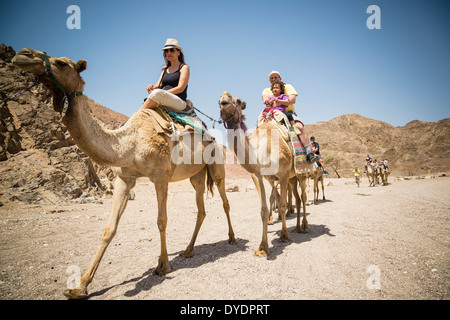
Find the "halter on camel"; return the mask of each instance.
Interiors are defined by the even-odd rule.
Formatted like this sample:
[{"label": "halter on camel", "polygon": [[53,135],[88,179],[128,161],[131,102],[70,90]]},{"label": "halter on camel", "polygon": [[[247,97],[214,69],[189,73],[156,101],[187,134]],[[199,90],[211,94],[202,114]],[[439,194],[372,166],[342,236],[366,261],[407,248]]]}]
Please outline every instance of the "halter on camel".
[{"label": "halter on camel", "polygon": [[[247,130],[247,128],[243,120],[242,119],[241,112],[237,106],[234,97],[232,97],[232,104],[235,108],[234,113],[228,118],[223,120],[224,126],[227,130],[228,128],[228,127],[227,123],[232,120],[233,120],[236,114],[237,111],[238,115],[239,122],[244,132],[244,134]],[[220,114],[222,118],[222,114],[223,110],[221,109]],[[220,101],[219,102],[220,104]]]},{"label": "halter on camel", "polygon": [[57,86],[64,94],[65,98],[63,103],[64,105],[62,110],[61,111],[61,116],[64,116],[67,111],[68,108],[75,97],[83,95],[83,92],[73,92],[67,91],[64,87],[57,79],[53,74],[51,70],[51,66],[50,64],[49,57],[46,52],[44,52],[45,56],[45,61],[46,73],[53,81]]}]

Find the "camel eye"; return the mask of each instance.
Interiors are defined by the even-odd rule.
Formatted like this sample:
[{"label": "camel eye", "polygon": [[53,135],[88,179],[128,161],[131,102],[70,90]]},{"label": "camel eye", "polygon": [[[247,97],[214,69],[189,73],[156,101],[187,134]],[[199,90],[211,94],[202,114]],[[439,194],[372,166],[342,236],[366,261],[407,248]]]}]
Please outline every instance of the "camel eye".
[{"label": "camel eye", "polygon": [[56,63],[57,65],[63,67],[67,65],[67,63],[63,61],[59,60],[57,60]]}]

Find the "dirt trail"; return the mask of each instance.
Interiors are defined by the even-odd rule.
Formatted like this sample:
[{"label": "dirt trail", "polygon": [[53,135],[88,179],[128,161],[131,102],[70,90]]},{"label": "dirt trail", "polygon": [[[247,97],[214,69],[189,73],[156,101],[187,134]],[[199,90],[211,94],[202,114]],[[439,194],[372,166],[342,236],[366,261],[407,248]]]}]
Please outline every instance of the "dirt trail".
[{"label": "dirt trail", "polygon": [[[89,299],[277,299],[449,299],[450,180],[447,176],[432,179],[392,180],[390,186],[369,188],[366,178],[358,189],[351,179],[326,179],[325,195],[327,200],[306,207],[311,232],[302,235],[293,232],[296,222],[295,214],[288,217],[287,223],[292,242],[284,243],[279,240],[280,222],[269,227],[270,255],[266,258],[254,257],[253,252],[259,245],[262,230],[257,193],[250,178],[228,179],[227,186],[239,186],[239,192],[228,192],[231,208],[231,217],[238,245],[228,245],[226,219],[218,193],[206,199],[207,215],[196,243],[193,257],[188,259],[178,256],[188,244],[195,225],[196,211],[194,192],[188,181],[171,184],[169,188],[167,242],[172,272],[162,277],[150,275],[156,266],[160,248],[159,234],[156,224],[156,199],[153,184],[140,179],[135,189],[136,199],[130,201],[120,224],[118,233],[108,249],[89,289]],[[106,198],[102,204],[89,204],[66,206],[32,206],[5,204],[0,210],[0,299],[65,299],[62,292],[78,270],[83,273],[93,257],[107,221],[112,200]]]}]

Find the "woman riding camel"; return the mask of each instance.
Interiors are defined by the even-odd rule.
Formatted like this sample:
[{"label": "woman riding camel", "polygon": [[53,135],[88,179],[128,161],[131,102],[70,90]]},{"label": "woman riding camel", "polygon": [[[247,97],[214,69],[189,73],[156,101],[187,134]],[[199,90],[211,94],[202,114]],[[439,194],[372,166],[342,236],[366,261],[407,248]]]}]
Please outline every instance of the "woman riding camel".
[{"label": "woman riding camel", "polygon": [[193,107],[187,103],[187,90],[190,74],[189,66],[185,64],[183,52],[176,39],[169,38],[166,42],[164,48],[162,48],[165,65],[162,70],[161,74],[155,85],[151,84],[146,87],[149,94],[143,105],[141,106],[140,110],[152,109],[159,105],[163,106],[178,113],[186,113],[195,115],[193,111]]}]

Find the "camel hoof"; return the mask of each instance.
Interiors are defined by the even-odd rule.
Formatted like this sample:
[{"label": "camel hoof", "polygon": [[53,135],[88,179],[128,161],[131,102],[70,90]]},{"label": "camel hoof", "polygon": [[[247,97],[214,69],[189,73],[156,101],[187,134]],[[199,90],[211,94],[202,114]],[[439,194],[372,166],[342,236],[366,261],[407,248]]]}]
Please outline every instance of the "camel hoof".
[{"label": "camel hoof", "polygon": [[284,242],[291,242],[291,240],[287,232],[286,230],[286,232],[282,232],[280,238],[281,241]]},{"label": "camel hoof", "polygon": [[64,296],[65,296],[70,299],[82,299],[87,297],[87,294],[88,296],[87,290],[75,289],[68,289],[63,292]]},{"label": "camel hoof", "polygon": [[232,237],[229,237],[228,242],[230,244],[237,244],[237,242],[234,236],[230,236]]},{"label": "camel hoof", "polygon": [[301,232],[304,233],[309,233],[310,229],[309,225],[306,223],[307,224],[303,224],[301,228]]},{"label": "camel hoof", "polygon": [[153,275],[163,276],[171,272],[171,268],[167,265],[169,264],[159,264],[152,272]]},{"label": "camel hoof", "polygon": [[273,225],[273,219],[271,216],[268,221],[268,225]]},{"label": "camel hoof", "polygon": [[267,255],[266,251],[262,249],[259,249],[255,251],[254,254],[256,256],[267,257]]},{"label": "camel hoof", "polygon": [[191,258],[193,255],[193,251],[191,250],[187,250],[185,251],[179,255],[185,258]]}]

